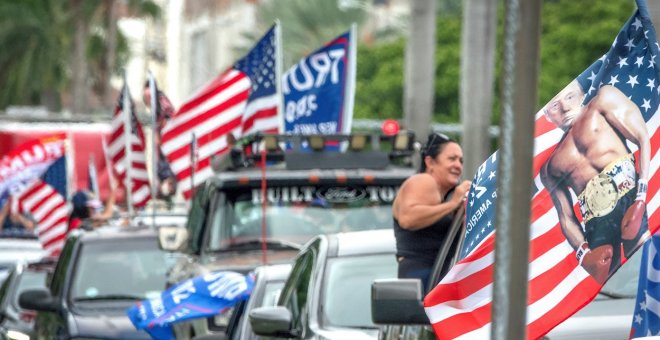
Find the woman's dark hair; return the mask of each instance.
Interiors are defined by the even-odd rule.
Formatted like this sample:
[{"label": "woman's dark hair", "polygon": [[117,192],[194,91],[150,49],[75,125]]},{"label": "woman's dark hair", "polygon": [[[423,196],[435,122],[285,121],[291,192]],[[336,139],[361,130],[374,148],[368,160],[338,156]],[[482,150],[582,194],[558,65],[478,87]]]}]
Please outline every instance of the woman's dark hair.
[{"label": "woman's dark hair", "polygon": [[440,154],[446,145],[451,142],[456,142],[444,134],[435,132],[428,135],[427,142],[422,148],[421,151],[421,162],[420,166],[419,173],[422,173],[426,171],[426,165],[424,160],[426,156],[433,158],[437,157],[438,154]]}]

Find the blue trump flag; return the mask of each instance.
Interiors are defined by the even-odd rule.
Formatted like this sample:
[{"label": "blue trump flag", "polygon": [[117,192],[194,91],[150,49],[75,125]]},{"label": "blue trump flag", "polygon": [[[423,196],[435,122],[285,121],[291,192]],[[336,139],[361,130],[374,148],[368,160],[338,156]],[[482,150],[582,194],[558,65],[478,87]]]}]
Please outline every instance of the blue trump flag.
[{"label": "blue trump flag", "polygon": [[157,297],[140,302],[127,310],[127,315],[137,329],[146,331],[155,339],[175,339],[171,326],[173,323],[220,314],[226,311],[231,307],[244,300],[248,299],[254,286],[254,274],[243,275],[235,272],[221,271],[189,279],[166,290]]},{"label": "blue trump flag", "polygon": [[630,337],[633,338],[660,335],[660,254],[658,251],[660,248],[660,235],[657,234],[652,237],[651,241],[645,243],[642,252],[642,256],[640,268],[640,273],[638,285],[637,302],[635,306],[633,317]]},{"label": "blue trump flag", "polygon": [[282,91],[284,98],[284,128],[285,133],[304,134],[334,134],[350,131],[352,115],[353,85],[355,76],[354,69],[355,58],[351,51],[352,38],[350,32],[346,32],[299,61],[296,65],[292,66],[283,76],[282,85]]}]

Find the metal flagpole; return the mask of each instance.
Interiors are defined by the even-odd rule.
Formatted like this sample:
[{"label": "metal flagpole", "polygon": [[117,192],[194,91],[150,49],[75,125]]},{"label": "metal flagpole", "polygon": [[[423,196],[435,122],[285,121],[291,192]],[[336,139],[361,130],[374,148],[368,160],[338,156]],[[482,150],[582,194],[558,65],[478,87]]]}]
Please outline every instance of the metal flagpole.
[{"label": "metal flagpole", "polygon": [[106,166],[106,171],[108,175],[109,185],[110,183],[111,189],[111,190],[116,187],[116,185],[114,175],[113,166],[108,156],[107,146],[107,142],[104,135],[102,139],[102,146],[104,154],[104,158]]},{"label": "metal flagpole", "polygon": [[158,107],[157,103],[158,99],[158,93],[156,83],[152,73],[148,70],[148,74],[150,97],[150,109],[152,117],[152,136],[151,140],[152,144],[152,180],[151,184],[152,216],[152,226],[155,226],[156,212],[156,206],[155,202],[157,194],[157,186],[159,185],[158,170],[159,158],[160,154],[158,145],[160,140],[158,122]]},{"label": "metal flagpole", "polygon": [[352,127],[355,91],[356,71],[357,47],[357,26],[354,22],[351,26],[349,35],[348,58],[348,64],[344,66],[347,68],[345,83],[344,103],[343,112],[343,117],[342,121],[343,125],[342,129],[344,130],[338,132],[350,134]]},{"label": "metal flagpole", "polygon": [[195,193],[195,181],[194,179],[197,159],[196,155],[197,149],[197,141],[195,133],[193,131],[192,136],[192,140],[190,145],[190,149],[191,171],[191,177],[190,175],[191,183],[191,197],[193,197]]},{"label": "metal flagpole", "polygon": [[491,337],[496,340],[519,339],[526,339],[526,325],[529,248],[532,184],[532,170],[534,135],[534,116],[536,106],[539,64],[539,47],[541,0],[526,1],[514,0],[506,0],[506,11],[504,77],[502,115],[501,122],[502,128],[500,156],[497,185],[498,199],[496,220],[495,253]]},{"label": "metal flagpole", "polygon": [[283,103],[284,97],[281,90],[282,90],[281,80],[282,78],[282,49],[281,26],[278,18],[275,22],[275,42],[276,46],[275,63],[275,73],[277,81],[275,82],[277,97],[278,99],[277,106],[279,121],[278,130],[279,128],[279,133],[284,133],[285,129],[284,122],[284,118]]},{"label": "metal flagpole", "polygon": [[132,203],[132,179],[131,175],[132,161],[132,113],[130,91],[129,91],[125,72],[124,74],[124,86],[123,91],[122,112],[124,116],[124,130],[125,148],[124,153],[125,167],[125,178],[124,182],[125,188],[125,192],[129,221],[133,216],[134,212]]}]

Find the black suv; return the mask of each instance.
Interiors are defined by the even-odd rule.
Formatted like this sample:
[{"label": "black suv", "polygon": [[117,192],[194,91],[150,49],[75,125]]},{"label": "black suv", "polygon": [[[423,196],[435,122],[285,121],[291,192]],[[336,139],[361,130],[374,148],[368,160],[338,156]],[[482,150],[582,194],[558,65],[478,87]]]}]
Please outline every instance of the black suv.
[{"label": "black suv", "polygon": [[172,255],[159,249],[156,232],[151,229],[126,227],[120,228],[102,227],[91,231],[75,230],[70,233],[56,265],[48,287],[27,290],[20,295],[19,304],[23,308],[37,311],[35,322],[35,338],[41,339],[101,338],[106,339],[151,339],[145,331],[137,331],[125,313],[128,308],[141,300],[158,296],[165,287],[167,271],[175,261]]},{"label": "black suv", "polygon": [[[160,235],[161,245],[164,249],[180,251],[187,255],[176,264],[169,280],[171,284],[212,271],[227,270],[246,272],[262,264],[289,262],[306,242],[316,235],[340,232],[392,228],[391,204],[401,183],[415,172],[410,163],[413,152],[414,135],[407,131],[394,136],[366,135],[253,135],[239,141],[225,157],[214,161],[216,174],[197,190],[193,198],[186,229],[171,235]],[[205,320],[176,326],[178,337],[185,338],[208,333],[209,328],[215,329],[222,328],[222,324],[208,324]]]}]

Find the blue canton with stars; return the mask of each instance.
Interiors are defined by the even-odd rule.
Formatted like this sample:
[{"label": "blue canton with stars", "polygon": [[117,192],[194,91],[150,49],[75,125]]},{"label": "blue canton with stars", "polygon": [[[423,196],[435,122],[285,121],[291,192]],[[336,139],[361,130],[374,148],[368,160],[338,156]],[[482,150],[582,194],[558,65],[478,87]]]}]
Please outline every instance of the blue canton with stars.
[{"label": "blue canton with stars", "polygon": [[649,19],[642,16],[637,12],[623,27],[614,41],[610,50],[576,78],[586,94],[584,103],[588,103],[596,94],[598,89],[605,85],[612,85],[620,90],[639,107],[646,122],[658,110],[660,89],[658,79],[656,59],[660,47],[656,41],[655,32]]},{"label": "blue canton with stars", "polygon": [[660,235],[654,235],[651,241],[646,242],[643,248],[638,286],[637,299],[633,316],[631,334],[631,338],[660,335],[660,254],[658,251],[660,248]]},{"label": "blue canton with stars", "polygon": [[497,157],[498,153],[496,152],[487,159],[479,168],[473,180],[468,196],[466,210],[466,232],[465,239],[460,254],[461,260],[471,252],[488,236],[494,232],[495,218],[496,208],[495,207],[497,183],[496,179],[497,175]]},{"label": "blue canton with stars", "polygon": [[274,25],[245,57],[235,63],[234,68],[244,73],[250,78],[251,84],[251,89],[248,101],[251,101],[263,97],[274,95],[276,92],[276,62],[275,64],[276,50],[275,33],[276,25]]}]

